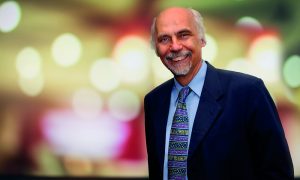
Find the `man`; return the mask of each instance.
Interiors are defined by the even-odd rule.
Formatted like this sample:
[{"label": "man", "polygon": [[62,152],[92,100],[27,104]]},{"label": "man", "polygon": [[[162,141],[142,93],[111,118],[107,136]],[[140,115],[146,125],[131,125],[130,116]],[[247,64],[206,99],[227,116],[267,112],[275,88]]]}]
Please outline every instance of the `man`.
[{"label": "man", "polygon": [[163,11],[154,19],[152,27],[152,43],[163,64],[173,73],[174,78],[162,84],[146,95],[144,101],[146,138],[150,179],[206,179],[210,180],[233,179],[293,179],[293,166],[285,136],[276,108],[261,79],[248,75],[217,69],[208,63],[202,60],[202,47],[206,45],[204,28],[201,16],[196,10],[173,7]]}]

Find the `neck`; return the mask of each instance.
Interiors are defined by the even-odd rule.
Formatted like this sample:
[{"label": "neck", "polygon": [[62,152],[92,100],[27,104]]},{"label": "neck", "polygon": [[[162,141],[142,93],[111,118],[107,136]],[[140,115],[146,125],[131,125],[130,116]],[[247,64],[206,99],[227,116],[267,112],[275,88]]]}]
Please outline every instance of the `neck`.
[{"label": "neck", "polygon": [[190,70],[190,72],[189,72],[185,75],[174,76],[175,78],[182,87],[183,85],[183,87],[189,84],[196,75],[200,69],[202,65],[202,59],[195,67]]}]

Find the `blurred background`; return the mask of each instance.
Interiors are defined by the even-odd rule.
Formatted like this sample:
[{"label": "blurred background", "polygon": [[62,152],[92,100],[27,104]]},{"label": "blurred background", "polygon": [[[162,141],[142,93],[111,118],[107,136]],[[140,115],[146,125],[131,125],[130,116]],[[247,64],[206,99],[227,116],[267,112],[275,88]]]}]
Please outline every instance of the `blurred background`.
[{"label": "blurred background", "polygon": [[144,129],[143,98],[146,93],[172,76],[155,55],[149,44],[151,19],[162,9],[171,6],[191,7],[203,13],[208,44],[203,50],[203,58],[217,67],[251,74],[263,79],[277,106],[285,131],[294,163],[295,175],[300,176],[300,9],[300,1],[296,0],[191,0],[187,1],[173,0],[111,0],[107,1],[95,0],[30,0],[16,1],[0,0],[0,174],[21,174],[37,176],[84,176],[107,177],[148,177]]}]

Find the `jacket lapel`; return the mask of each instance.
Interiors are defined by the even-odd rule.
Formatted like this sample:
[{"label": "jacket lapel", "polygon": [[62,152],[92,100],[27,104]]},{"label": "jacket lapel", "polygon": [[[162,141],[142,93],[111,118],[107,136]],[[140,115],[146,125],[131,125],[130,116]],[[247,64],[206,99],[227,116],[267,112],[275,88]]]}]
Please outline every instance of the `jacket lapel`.
[{"label": "jacket lapel", "polygon": [[200,99],[200,100],[195,118],[189,148],[189,159],[191,158],[196,149],[199,144],[203,139],[208,132],[213,123],[218,115],[221,111],[222,107],[219,101],[223,94],[223,92],[217,72],[217,70],[212,66],[208,63],[206,62],[208,66],[207,65],[207,70],[204,84]]}]

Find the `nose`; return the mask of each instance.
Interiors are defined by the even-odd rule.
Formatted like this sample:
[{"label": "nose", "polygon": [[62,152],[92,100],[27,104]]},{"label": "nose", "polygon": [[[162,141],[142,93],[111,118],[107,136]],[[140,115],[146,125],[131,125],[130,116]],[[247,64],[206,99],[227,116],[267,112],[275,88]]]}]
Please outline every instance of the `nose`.
[{"label": "nose", "polygon": [[181,42],[176,39],[175,38],[172,42],[170,49],[172,51],[180,51],[182,48],[182,44],[180,43]]}]

